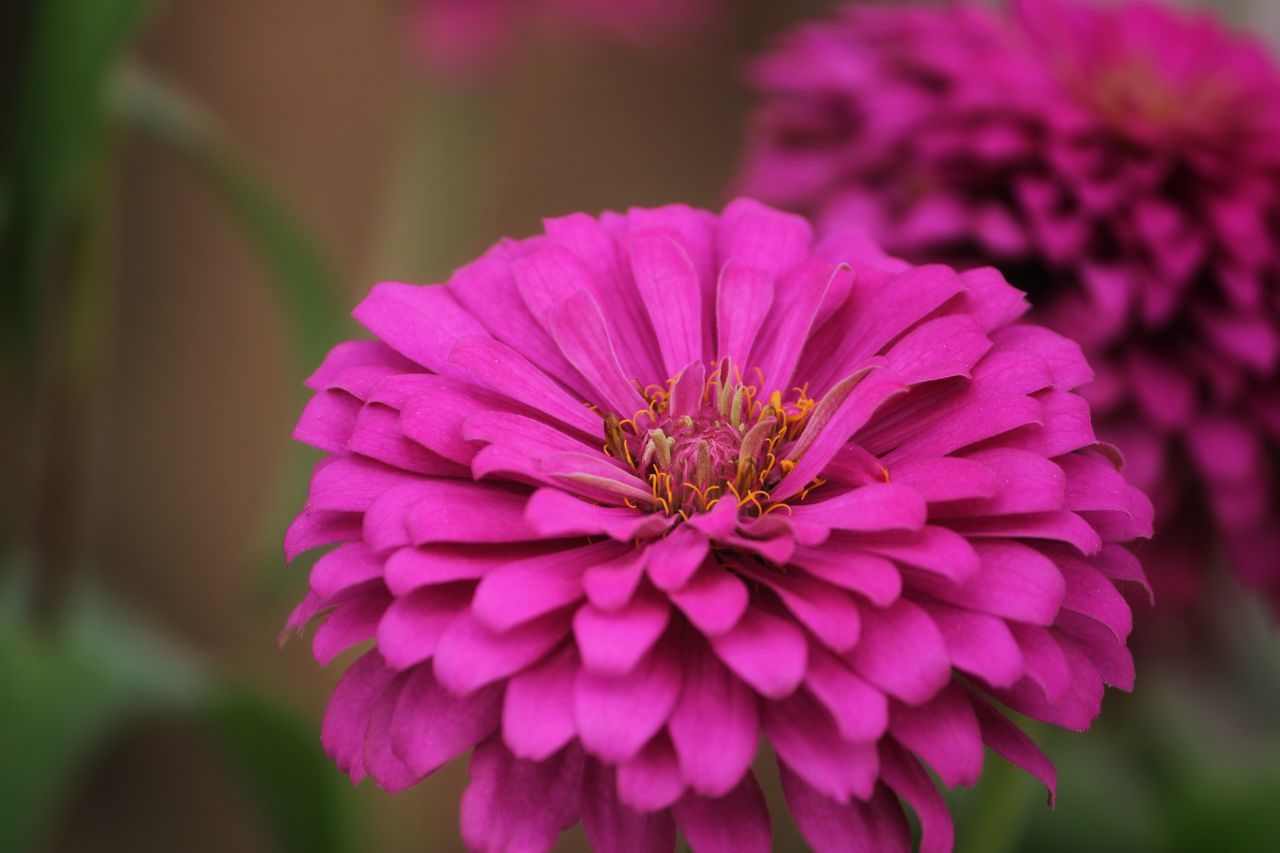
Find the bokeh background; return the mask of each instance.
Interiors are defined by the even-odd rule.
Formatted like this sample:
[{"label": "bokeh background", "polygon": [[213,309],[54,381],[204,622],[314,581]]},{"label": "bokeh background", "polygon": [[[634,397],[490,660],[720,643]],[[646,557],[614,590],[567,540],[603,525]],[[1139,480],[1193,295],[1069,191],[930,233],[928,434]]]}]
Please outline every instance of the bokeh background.
[{"label": "bokeh background", "polygon": [[[436,282],[501,236],[533,233],[541,216],[679,201],[717,207],[735,168],[747,99],[740,66],[780,28],[830,5],[819,0],[728,0],[722,29],[658,51],[538,35],[504,69],[465,82],[428,73],[410,50],[406,3],[395,0],[11,0],[0,9],[1,228],[0,513],[0,850],[87,851],[458,850],[457,801],[467,775],[461,761],[399,796],[349,785],[320,752],[318,730],[327,695],[352,653],[319,670],[304,640],[277,645],[278,631],[305,586],[306,566],[284,567],[278,543],[291,509],[300,506],[311,456],[288,440],[303,398],[299,382],[329,343],[356,331],[344,315],[375,280]],[[982,786],[954,794],[961,850],[1280,850],[1280,636],[1264,614],[1223,580],[1202,620],[1142,649],[1135,696],[1110,695],[1095,734],[1048,738],[1063,779],[1057,811],[1043,809],[1043,792],[992,759]],[[1280,44],[1280,4],[1267,0],[1206,3],[1237,24]],[[783,817],[777,818],[776,847],[804,849]],[[578,832],[566,836],[565,849],[585,849]]]}]

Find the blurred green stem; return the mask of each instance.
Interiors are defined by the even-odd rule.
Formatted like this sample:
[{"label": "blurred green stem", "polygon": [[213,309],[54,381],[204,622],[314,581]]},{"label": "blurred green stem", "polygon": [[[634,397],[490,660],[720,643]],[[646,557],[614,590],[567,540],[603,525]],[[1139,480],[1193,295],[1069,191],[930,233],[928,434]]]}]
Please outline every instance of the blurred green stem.
[{"label": "blurred green stem", "polygon": [[75,569],[84,562],[90,547],[93,475],[98,468],[103,431],[102,391],[110,355],[108,343],[113,315],[111,308],[110,227],[114,184],[109,146],[105,144],[94,165],[84,203],[78,211],[66,244],[65,266],[50,277],[46,297],[31,433],[31,514],[29,536],[32,565],[31,611],[40,622],[55,622]]}]

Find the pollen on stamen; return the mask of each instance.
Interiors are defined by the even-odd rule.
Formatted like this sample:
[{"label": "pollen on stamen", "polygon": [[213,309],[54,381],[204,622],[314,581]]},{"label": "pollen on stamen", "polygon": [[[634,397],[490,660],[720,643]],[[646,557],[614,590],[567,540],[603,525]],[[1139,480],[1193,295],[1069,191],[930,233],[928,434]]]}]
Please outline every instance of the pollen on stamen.
[{"label": "pollen on stamen", "polygon": [[[651,487],[653,505],[666,514],[683,517],[712,510],[726,495],[732,495],[743,513],[760,517],[786,504],[771,500],[771,489],[796,466],[785,454],[802,432],[817,402],[808,396],[808,384],[793,388],[786,398],[780,391],[765,393],[760,382],[744,383],[741,370],[725,361],[711,364],[694,412],[672,412],[679,377],[641,389],[648,406],[624,420],[611,413],[604,416],[604,453],[631,466]],[[814,481],[794,499],[802,499],[822,482]],[[754,368],[748,374],[763,380],[761,370]],[[678,406],[689,408],[689,399]]]}]

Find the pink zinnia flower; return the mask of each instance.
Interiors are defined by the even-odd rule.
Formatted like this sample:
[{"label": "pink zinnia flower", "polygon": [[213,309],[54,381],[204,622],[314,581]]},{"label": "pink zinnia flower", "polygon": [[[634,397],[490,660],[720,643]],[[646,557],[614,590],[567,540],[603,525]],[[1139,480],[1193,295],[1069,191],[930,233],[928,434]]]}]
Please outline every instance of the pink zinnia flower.
[{"label": "pink zinnia flower", "polygon": [[927,768],[949,786],[977,781],[985,744],[1054,787],[1050,762],[993,702],[1070,729],[1085,729],[1098,712],[1105,684],[1131,688],[1130,610],[1117,587],[1146,581],[1126,542],[1149,534],[1150,504],[1117,473],[1114,455],[1093,436],[1087,404],[1072,391],[1092,376],[1076,345],[1044,328],[1015,324],[1026,303],[995,271],[918,267],[887,257],[854,231],[814,242],[806,220],[740,200],[718,215],[681,206],[547,220],[543,236],[501,243],[438,287],[381,283],[353,313],[377,338],[339,345],[307,384],[315,391],[295,435],[330,454],[317,466],[307,506],[286,536],[287,555],[340,542],[314,565],[310,593],[289,621],[295,627],[328,613],[313,642],[322,663],[356,643],[374,641],[338,683],[323,725],[324,746],[344,772],[401,790],[475,746],[462,812],[462,837],[476,850],[547,849],[579,819],[596,849],[671,850],[678,827],[695,851],[769,850],[770,822],[751,766],[762,733],[776,753],[785,796],[801,833],[818,849],[904,850],[910,840],[899,797],[920,814],[926,851],[951,848],[952,822]]},{"label": "pink zinnia flower", "polygon": [[454,74],[481,72],[499,64],[514,51],[523,33],[532,27],[563,30],[636,45],[679,41],[690,33],[708,27],[719,11],[719,0],[413,0],[411,31],[417,53],[432,69]]},{"label": "pink zinnia flower", "polygon": [[1100,376],[1086,391],[1099,417],[1101,434],[1124,450],[1134,482],[1155,496],[1161,521],[1158,592],[1189,601],[1215,541],[1223,542],[1239,574],[1280,606],[1280,516],[1270,483],[1280,417],[1280,73],[1259,46],[1226,32],[1210,19],[1141,2],[1107,7],[1055,0],[1016,3],[1009,15],[966,4],[948,7],[850,7],[832,21],[799,28],[756,66],[754,79],[766,98],[755,118],[744,187],[766,199],[811,214],[829,228],[854,220],[868,226],[890,251],[917,261],[996,265],[1033,297],[1039,320],[1081,342]]}]

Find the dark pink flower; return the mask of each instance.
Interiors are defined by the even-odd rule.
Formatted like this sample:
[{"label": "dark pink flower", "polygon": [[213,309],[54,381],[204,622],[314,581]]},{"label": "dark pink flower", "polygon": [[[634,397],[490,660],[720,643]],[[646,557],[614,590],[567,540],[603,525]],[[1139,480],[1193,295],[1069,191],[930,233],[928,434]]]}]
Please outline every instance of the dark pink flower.
[{"label": "dark pink flower", "polygon": [[411,31],[417,53],[429,67],[446,73],[463,75],[487,70],[501,63],[514,51],[523,34],[530,29],[544,28],[569,31],[636,45],[675,42],[710,25],[719,12],[719,0],[413,0]]},{"label": "dark pink flower", "polygon": [[1072,391],[1092,376],[1077,345],[1041,327],[1017,324],[1025,299],[994,271],[912,266],[884,255],[855,231],[814,242],[804,219],[740,200],[718,215],[681,206],[547,220],[543,236],[501,243],[438,287],[379,284],[354,314],[377,338],[339,345],[307,384],[314,390],[295,437],[330,453],[317,467],[307,505],[286,536],[287,555],[338,543],[314,564],[310,593],[289,621],[296,628],[325,613],[313,646],[322,663],[358,642],[374,641],[338,684],[324,722],[323,744],[342,770],[398,791],[475,746],[462,812],[462,836],[473,849],[547,849],[579,819],[596,849],[671,850],[678,827],[695,851],[769,850],[769,819],[751,766],[762,734],[776,751],[786,799],[802,834],[818,849],[904,850],[910,841],[899,797],[921,816],[926,851],[951,848],[951,818],[926,769],[950,786],[978,780],[985,744],[1054,787],[1053,766],[994,703],[1067,728],[1085,729],[1098,712],[1105,684],[1131,688],[1130,609],[1117,587],[1146,581],[1126,542],[1149,534],[1150,504],[1117,473],[1114,455],[1093,436],[1087,403]]},{"label": "dark pink flower", "polygon": [[811,214],[829,229],[853,221],[868,226],[888,250],[913,260],[995,265],[1032,296],[1038,320],[1081,342],[1100,376],[1086,391],[1099,417],[1101,434],[1124,449],[1133,481],[1155,496],[1161,520],[1158,591],[1175,599],[1193,596],[1215,540],[1224,543],[1240,575],[1280,605],[1280,514],[1270,484],[1280,418],[1280,72],[1258,45],[1223,31],[1213,20],[1144,2],[1104,6],[1055,0],[1016,3],[1008,14],[977,7],[849,7],[833,20],[797,29],[755,67],[754,79],[766,98],[755,118],[743,188],[767,200]]}]

